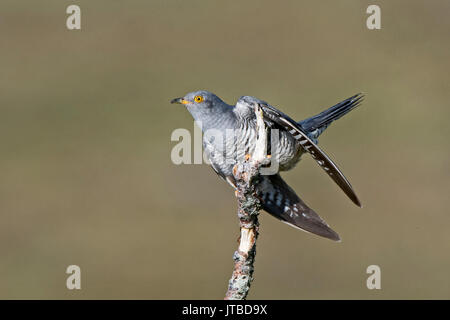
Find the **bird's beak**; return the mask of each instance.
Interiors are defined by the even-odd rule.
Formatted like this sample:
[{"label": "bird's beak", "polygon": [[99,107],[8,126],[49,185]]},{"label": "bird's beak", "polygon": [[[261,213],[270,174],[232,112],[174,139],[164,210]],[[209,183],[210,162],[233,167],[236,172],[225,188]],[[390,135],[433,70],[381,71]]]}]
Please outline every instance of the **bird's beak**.
[{"label": "bird's beak", "polygon": [[169,102],[172,104],[186,104],[190,103],[186,100],[182,98],[177,98],[173,99]]}]

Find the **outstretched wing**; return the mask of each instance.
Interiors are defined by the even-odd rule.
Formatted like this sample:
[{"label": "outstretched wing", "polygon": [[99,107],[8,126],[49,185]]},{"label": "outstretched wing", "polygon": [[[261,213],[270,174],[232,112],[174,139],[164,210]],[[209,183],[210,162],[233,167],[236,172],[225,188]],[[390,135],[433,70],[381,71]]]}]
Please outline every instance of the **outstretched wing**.
[{"label": "outstretched wing", "polygon": [[288,116],[267,103],[259,100],[260,105],[266,118],[282,126],[297,140],[305,151],[310,154],[313,158],[320,166],[354,203],[360,207],[362,206],[350,183],[349,182],[337,166],[307,135],[302,129],[299,124]]},{"label": "outstretched wing", "polygon": [[284,181],[279,174],[270,176],[261,176],[262,180],[257,188],[261,197],[263,208],[270,214],[283,222],[300,229],[335,241],[340,241],[339,235],[329,227],[327,223],[316,213],[304,203]]}]

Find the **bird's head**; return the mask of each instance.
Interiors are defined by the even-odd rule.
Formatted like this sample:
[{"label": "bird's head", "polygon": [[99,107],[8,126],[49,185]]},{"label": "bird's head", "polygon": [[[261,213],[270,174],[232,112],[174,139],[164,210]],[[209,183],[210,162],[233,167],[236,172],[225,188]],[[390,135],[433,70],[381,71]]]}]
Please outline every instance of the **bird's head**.
[{"label": "bird's head", "polygon": [[225,104],[221,99],[214,94],[204,90],[199,91],[191,92],[182,97],[173,99],[171,101],[172,104],[180,104],[185,105],[189,112],[191,113],[195,120],[203,120],[202,118],[220,111]]}]

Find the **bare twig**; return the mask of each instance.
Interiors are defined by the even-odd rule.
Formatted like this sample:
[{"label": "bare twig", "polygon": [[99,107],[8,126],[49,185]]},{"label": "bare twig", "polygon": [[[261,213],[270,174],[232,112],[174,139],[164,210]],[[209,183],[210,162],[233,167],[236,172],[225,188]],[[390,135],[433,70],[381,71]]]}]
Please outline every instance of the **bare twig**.
[{"label": "bare twig", "polygon": [[267,140],[267,134],[263,118],[262,110],[259,105],[255,105],[255,111],[257,122],[258,135],[254,152],[250,157],[246,157],[244,162],[236,164],[233,171],[237,188],[236,195],[238,203],[238,215],[240,222],[240,237],[238,250],[234,254],[234,268],[225,298],[227,300],[242,300],[246,298],[253,278],[254,262],[256,251],[256,241],[258,236],[259,226],[258,217],[261,205],[256,193],[256,187],[260,174],[259,168],[267,162],[266,154]]}]

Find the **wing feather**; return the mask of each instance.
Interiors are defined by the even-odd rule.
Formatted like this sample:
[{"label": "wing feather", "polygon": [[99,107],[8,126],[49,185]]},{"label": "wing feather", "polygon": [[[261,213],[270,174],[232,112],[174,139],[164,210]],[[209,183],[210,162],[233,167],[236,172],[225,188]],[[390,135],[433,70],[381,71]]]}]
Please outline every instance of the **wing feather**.
[{"label": "wing feather", "polygon": [[261,197],[263,207],[268,213],[291,226],[335,241],[340,241],[339,235],[313,210],[306,205],[286,183],[279,174],[270,176],[263,176],[261,184],[258,187]]},{"label": "wing feather", "polygon": [[272,106],[266,103],[259,104],[260,105],[266,117],[282,126],[298,141],[303,149],[312,156],[312,157],[319,165],[344,192],[354,203],[360,207],[362,206],[360,201],[357,196],[350,183],[337,166],[302,130],[298,123]]}]

